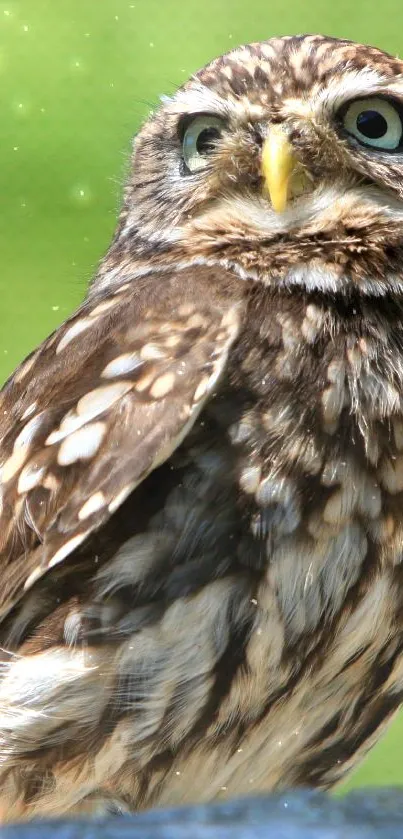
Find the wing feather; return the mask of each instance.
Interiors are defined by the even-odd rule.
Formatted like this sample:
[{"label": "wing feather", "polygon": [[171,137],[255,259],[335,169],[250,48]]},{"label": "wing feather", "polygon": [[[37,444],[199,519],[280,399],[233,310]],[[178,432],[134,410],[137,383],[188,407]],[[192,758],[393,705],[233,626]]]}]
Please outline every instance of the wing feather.
[{"label": "wing feather", "polygon": [[237,287],[231,279],[218,283],[211,270],[193,268],[192,272],[150,275],[140,284],[126,284],[112,296],[87,303],[23,363],[3,389],[0,457],[2,504],[0,517],[1,563],[6,584],[0,596],[0,610],[4,615],[20,596],[48,569],[65,560],[94,530],[98,529],[147,475],[170,456],[188,432],[206,401],[210,398],[225,367],[228,352],[240,329],[242,303]]}]

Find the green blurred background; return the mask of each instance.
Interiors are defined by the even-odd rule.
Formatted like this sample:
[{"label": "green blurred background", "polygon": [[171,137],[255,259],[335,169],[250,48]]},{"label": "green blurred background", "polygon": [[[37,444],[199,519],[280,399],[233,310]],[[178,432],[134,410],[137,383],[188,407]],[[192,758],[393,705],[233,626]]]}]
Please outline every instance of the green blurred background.
[{"label": "green blurred background", "polygon": [[[375,44],[393,53],[403,55],[403,0],[354,0],[287,0],[130,0],[27,0],[0,2],[0,190],[1,202],[0,247],[2,266],[0,277],[0,380],[4,379],[22,357],[66,317],[83,296],[87,284],[113,230],[133,133],[163,92],[168,93],[206,61],[240,43],[276,35],[316,31]],[[401,715],[346,786],[403,783],[403,719]]]}]

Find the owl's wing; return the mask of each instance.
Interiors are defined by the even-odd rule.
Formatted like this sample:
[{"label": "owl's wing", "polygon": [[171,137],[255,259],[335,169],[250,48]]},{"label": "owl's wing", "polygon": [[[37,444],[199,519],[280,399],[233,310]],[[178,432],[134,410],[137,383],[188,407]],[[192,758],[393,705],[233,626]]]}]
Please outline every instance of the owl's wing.
[{"label": "owl's wing", "polygon": [[139,483],[175,450],[192,426],[203,405],[210,396],[225,365],[229,348],[238,334],[242,306],[236,281],[224,273],[198,267],[174,273],[152,273],[87,302],[19,367],[2,392],[0,406],[1,513],[0,520],[1,617],[42,574],[63,560],[112,514]]}]

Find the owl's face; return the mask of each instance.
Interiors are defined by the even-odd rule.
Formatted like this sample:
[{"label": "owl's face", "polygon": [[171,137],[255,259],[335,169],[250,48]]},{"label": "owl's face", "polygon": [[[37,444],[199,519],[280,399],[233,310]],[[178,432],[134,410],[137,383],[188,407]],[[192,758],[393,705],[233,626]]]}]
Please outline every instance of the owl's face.
[{"label": "owl's face", "polygon": [[[371,47],[315,36],[275,39],[239,48],[205,67],[164,104],[142,130],[135,143],[133,176],[127,192],[123,234],[132,232],[139,241],[193,256],[233,266],[239,273],[266,281],[307,283],[302,261],[297,272],[292,247],[297,242],[299,255],[304,247],[311,266],[309,284],[334,291],[363,279],[354,275],[354,246],[368,253],[368,289],[382,291],[386,274],[377,249],[380,240],[391,249],[399,247],[403,223],[403,63]],[[321,247],[321,261],[314,264],[319,236],[330,244]],[[392,252],[389,261],[391,283],[396,283]],[[341,263],[335,244],[343,244]],[[350,253],[352,270],[345,268]],[[287,266],[293,261],[292,279]],[[324,280],[323,252],[326,264]]]}]

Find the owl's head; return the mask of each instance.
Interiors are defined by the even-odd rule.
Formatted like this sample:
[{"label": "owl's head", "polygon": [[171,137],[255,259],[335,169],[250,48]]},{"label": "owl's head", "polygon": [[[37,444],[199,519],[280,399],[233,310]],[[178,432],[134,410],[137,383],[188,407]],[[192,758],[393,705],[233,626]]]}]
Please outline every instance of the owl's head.
[{"label": "owl's head", "polygon": [[156,253],[174,251],[182,261],[189,258],[226,264],[243,276],[279,284],[297,284],[332,292],[358,286],[366,293],[380,294],[392,287],[402,291],[403,187],[403,62],[374,48],[320,36],[279,38],[238,48],[205,67],[163,104],[142,129],[135,142],[133,171],[127,190],[120,236],[131,233],[138,249]]}]

